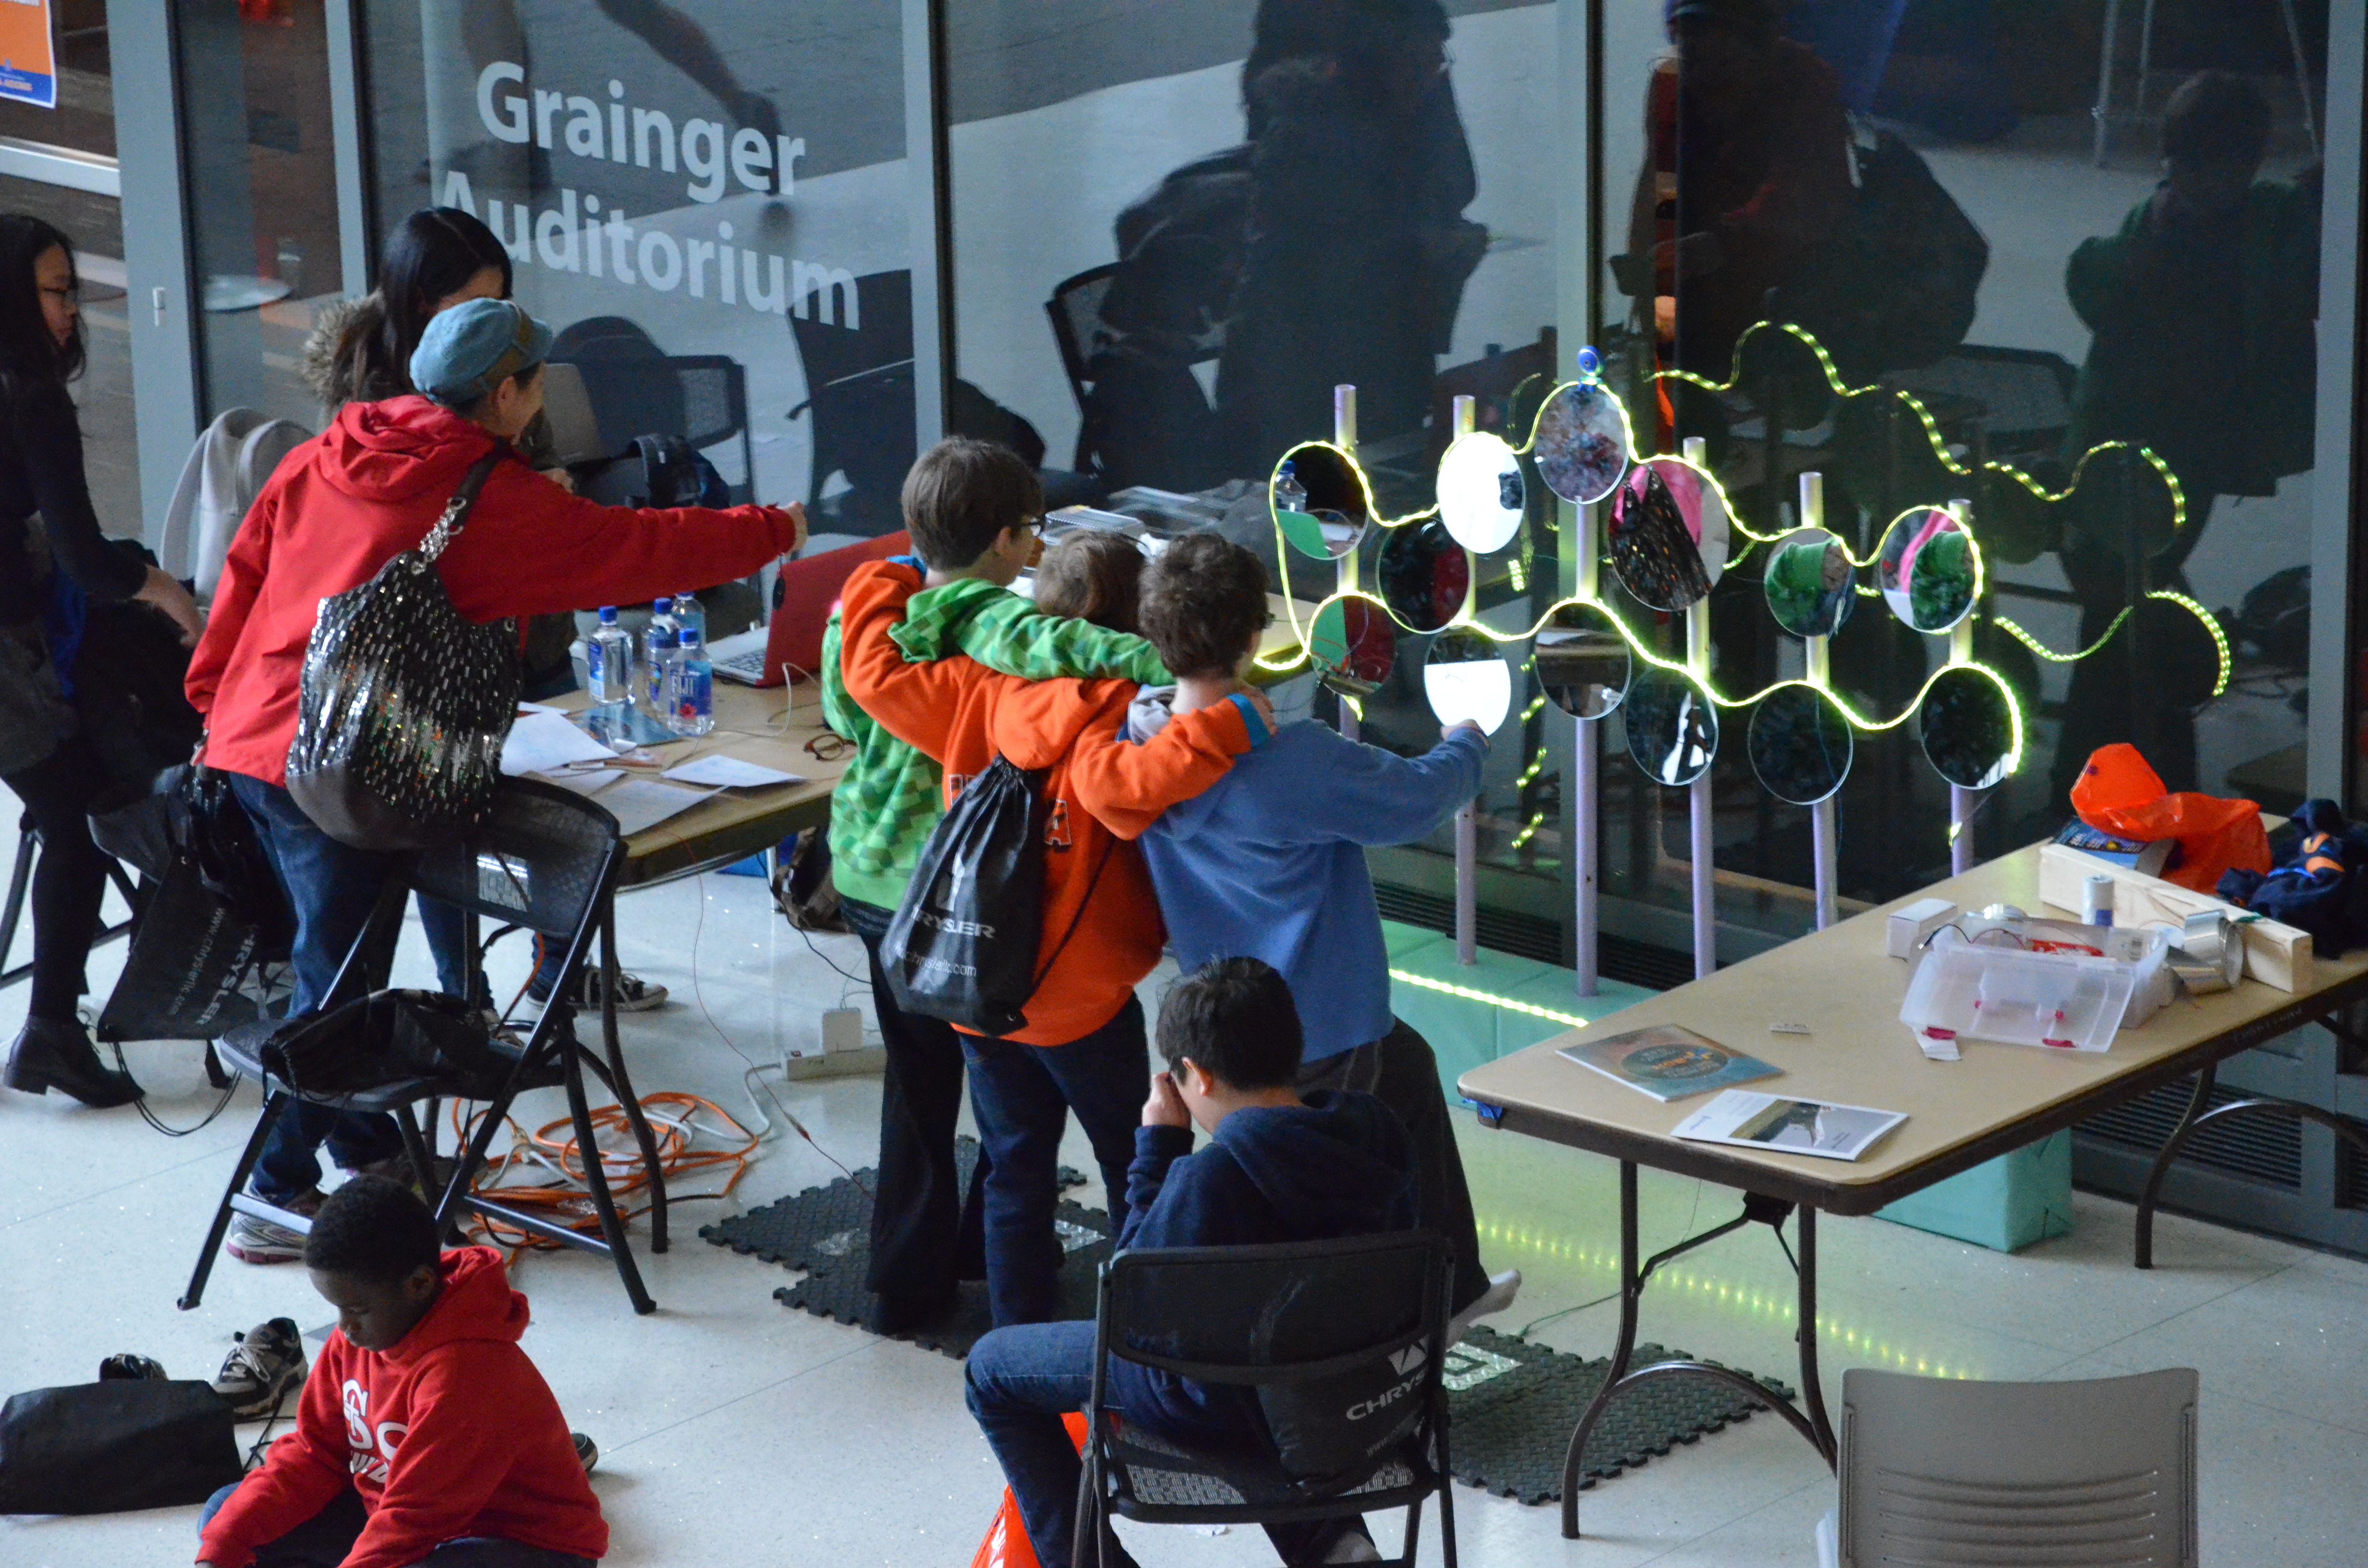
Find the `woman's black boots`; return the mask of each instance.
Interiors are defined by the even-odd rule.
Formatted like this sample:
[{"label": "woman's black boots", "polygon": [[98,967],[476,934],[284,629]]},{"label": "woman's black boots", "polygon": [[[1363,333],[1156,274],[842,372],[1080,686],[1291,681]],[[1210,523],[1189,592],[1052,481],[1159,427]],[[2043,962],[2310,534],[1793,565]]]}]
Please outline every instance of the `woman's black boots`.
[{"label": "woman's black boots", "polygon": [[38,1094],[54,1088],[91,1108],[107,1108],[131,1103],[141,1097],[142,1090],[127,1074],[104,1067],[85,1030],[78,1021],[29,1017],[16,1041],[0,1079],[7,1087]]}]

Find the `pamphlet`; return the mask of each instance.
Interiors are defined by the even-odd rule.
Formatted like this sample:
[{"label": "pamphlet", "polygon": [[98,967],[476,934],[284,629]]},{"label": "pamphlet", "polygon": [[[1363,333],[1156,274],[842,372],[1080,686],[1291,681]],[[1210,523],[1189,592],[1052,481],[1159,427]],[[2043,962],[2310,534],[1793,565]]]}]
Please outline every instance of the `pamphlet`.
[{"label": "pamphlet", "polygon": [[806,782],[803,777],[717,754],[711,754],[686,764],[666,769],[661,776],[666,779],[683,783],[725,788],[754,788]]},{"label": "pamphlet", "polygon": [[1731,1051],[1679,1026],[1654,1026],[1596,1040],[1560,1048],[1557,1053],[1665,1103],[1777,1074],[1778,1068],[1747,1054]]},{"label": "pamphlet", "polygon": [[1907,1117],[1903,1113],[1791,1098],[1729,1089],[1679,1124],[1673,1134],[1678,1138],[1850,1161],[1858,1159]]}]

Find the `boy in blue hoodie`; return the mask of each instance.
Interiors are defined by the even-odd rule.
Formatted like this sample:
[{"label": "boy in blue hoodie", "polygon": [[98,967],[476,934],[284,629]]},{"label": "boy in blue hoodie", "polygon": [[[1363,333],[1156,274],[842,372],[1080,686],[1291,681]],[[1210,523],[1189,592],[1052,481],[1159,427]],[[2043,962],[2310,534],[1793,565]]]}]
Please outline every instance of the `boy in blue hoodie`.
[{"label": "boy in blue hoodie", "polygon": [[[1427,755],[1411,758],[1351,741],[1311,719],[1287,724],[1199,797],[1169,808],[1140,840],[1178,964],[1188,971],[1224,955],[1254,955],[1281,972],[1306,1033],[1299,1090],[1358,1090],[1376,1096],[1404,1122],[1417,1155],[1421,1223],[1447,1238],[1454,1261],[1454,1329],[1509,1306],[1521,1280],[1516,1270],[1490,1278],[1480,1262],[1473,1209],[1432,1049],[1421,1035],[1393,1016],[1385,940],[1364,856],[1365,846],[1406,844],[1429,836],[1478,790],[1488,743],[1476,725],[1455,724]],[[1171,718],[1219,701],[1251,656],[1269,616],[1265,569],[1252,552],[1216,535],[1179,538],[1145,569],[1139,591],[1138,624],[1178,684],[1144,694],[1130,714],[1129,739],[1145,741]]]},{"label": "boy in blue hoodie", "polygon": [[[1349,1091],[1298,1092],[1302,1027],[1284,977],[1257,959],[1225,958],[1204,966],[1169,991],[1157,1023],[1157,1047],[1169,1067],[1156,1075],[1137,1134],[1118,1248],[1191,1247],[1326,1240],[1412,1229],[1417,1210],[1414,1149],[1398,1119],[1372,1096]],[[1042,1568],[1069,1564],[1082,1468],[1061,1415],[1084,1408],[1091,1394],[1094,1323],[1060,1321],[997,1329],[981,1339],[967,1358],[967,1403],[1004,1470]],[[1175,1440],[1210,1447],[1245,1446],[1268,1440],[1253,1391],[1203,1385],[1123,1360],[1111,1363],[1108,1397],[1134,1424]],[[1344,1533],[1362,1533],[1360,1523],[1268,1527],[1286,1562],[1326,1562]],[[1192,1152],[1195,1123],[1212,1142]]]}]

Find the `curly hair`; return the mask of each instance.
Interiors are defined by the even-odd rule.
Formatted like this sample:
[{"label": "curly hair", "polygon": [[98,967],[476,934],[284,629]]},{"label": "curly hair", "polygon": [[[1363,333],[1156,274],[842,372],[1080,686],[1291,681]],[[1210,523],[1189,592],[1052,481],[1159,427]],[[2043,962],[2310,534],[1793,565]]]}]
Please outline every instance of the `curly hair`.
[{"label": "curly hair", "polygon": [[409,1187],[380,1176],[359,1176],[339,1187],[324,1199],[313,1221],[305,1244],[304,1261],[308,1268],[385,1284],[403,1279],[424,1265],[435,1266],[440,1255],[439,1236],[431,1211]]},{"label": "curly hair", "polygon": [[1178,539],[1144,570],[1141,587],[1140,629],[1169,670],[1180,677],[1232,675],[1244,656],[1253,650],[1270,619],[1266,569],[1255,553],[1214,533],[1200,533]]}]

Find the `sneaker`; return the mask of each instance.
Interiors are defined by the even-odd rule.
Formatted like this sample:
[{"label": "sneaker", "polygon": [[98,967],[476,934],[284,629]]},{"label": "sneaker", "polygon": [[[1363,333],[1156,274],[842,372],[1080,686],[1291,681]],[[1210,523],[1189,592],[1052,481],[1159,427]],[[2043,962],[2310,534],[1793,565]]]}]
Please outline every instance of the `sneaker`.
[{"label": "sneaker", "polygon": [[[237,1212],[228,1233],[224,1248],[233,1257],[251,1265],[269,1265],[299,1260],[302,1256],[306,1237],[293,1230],[244,1212]],[[316,1188],[275,1205],[308,1218],[317,1211],[324,1197]]]},{"label": "sneaker", "polygon": [[1511,1306],[1522,1283],[1522,1277],[1518,1270],[1509,1270],[1491,1277],[1488,1289],[1479,1297],[1450,1319],[1449,1343],[1460,1343],[1477,1319],[1503,1312]]},{"label": "sneaker", "polygon": [[595,1441],[586,1434],[579,1432],[571,1432],[571,1437],[576,1454],[585,1474],[590,1475],[596,1467],[599,1457],[599,1451]]},{"label": "sneaker", "polygon": [[244,1419],[268,1417],[282,1403],[288,1391],[304,1380],[308,1369],[300,1332],[292,1320],[280,1316],[241,1334],[211,1385],[218,1395],[231,1404],[234,1416]]},{"label": "sneaker", "polygon": [[105,1358],[99,1366],[98,1381],[169,1381],[167,1373],[161,1364],[153,1358],[132,1353],[118,1353]]},{"label": "sneaker", "polygon": [[[665,1005],[670,994],[666,986],[648,983],[635,975],[620,971],[618,975],[616,1008],[620,1013],[638,1013],[655,1009]],[[575,997],[576,1004],[586,1012],[597,1012],[600,1007],[602,971],[587,963]],[[539,1004],[548,999],[530,987],[529,995]]]}]

